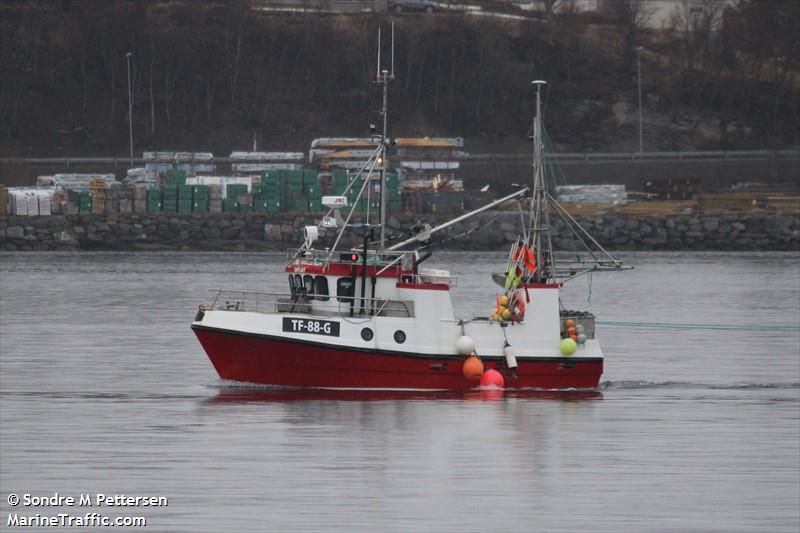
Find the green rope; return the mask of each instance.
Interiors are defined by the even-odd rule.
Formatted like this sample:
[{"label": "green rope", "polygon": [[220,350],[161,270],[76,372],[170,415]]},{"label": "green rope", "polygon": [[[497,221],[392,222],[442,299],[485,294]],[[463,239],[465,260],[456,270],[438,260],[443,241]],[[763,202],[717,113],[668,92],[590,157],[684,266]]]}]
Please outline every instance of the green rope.
[{"label": "green rope", "polygon": [[614,327],[646,328],[661,329],[698,329],[721,330],[763,331],[784,332],[800,332],[800,325],[777,324],[775,325],[751,324],[744,325],[740,324],[708,324],[686,323],[635,322],[615,321],[597,321],[598,325]]}]

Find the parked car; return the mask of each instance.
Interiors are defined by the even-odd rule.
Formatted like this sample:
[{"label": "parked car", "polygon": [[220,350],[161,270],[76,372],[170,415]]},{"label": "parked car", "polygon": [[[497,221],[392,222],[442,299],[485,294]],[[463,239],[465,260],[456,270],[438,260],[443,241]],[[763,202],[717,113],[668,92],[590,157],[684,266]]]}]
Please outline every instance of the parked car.
[{"label": "parked car", "polygon": [[387,6],[389,10],[400,13],[403,12],[422,12],[431,13],[444,11],[442,5],[437,2],[430,0],[388,0]]}]

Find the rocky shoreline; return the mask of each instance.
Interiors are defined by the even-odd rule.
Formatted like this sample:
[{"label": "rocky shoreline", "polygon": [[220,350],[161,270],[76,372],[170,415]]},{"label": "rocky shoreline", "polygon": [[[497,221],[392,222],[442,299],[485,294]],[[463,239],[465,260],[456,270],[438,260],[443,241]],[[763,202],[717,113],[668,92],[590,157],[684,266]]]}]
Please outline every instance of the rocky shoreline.
[{"label": "rocky shoreline", "polygon": [[[315,224],[319,217],[311,215],[244,213],[205,213],[186,215],[164,214],[66,215],[26,217],[22,216],[0,216],[0,251],[145,250],[206,250],[211,251],[282,250],[296,246],[302,241],[302,226]],[[601,245],[611,250],[663,250],[800,251],[800,219],[797,215],[752,212],[747,214],[613,215],[580,216],[576,218]],[[450,249],[486,250],[502,249],[519,236],[520,219],[518,212],[484,212],[457,228],[434,235],[434,242],[444,241],[443,246]],[[390,217],[387,224],[391,235],[406,236],[417,221],[421,219],[435,226],[437,217],[398,214]],[[559,219],[554,225],[554,247],[559,250],[576,250],[576,242]],[[318,245],[323,247],[332,244],[333,231],[327,230]],[[356,236],[345,238],[344,246],[356,244]],[[462,238],[453,238],[467,232]]]}]

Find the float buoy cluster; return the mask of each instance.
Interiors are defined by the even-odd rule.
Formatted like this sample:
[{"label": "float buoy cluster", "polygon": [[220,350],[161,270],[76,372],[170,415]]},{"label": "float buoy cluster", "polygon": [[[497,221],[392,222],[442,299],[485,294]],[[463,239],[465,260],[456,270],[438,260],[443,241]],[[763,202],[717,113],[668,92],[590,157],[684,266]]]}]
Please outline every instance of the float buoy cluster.
[{"label": "float buoy cluster", "polygon": [[463,334],[456,342],[456,348],[459,354],[467,356],[462,365],[462,372],[465,378],[471,381],[479,381],[480,387],[489,387],[504,388],[504,379],[502,374],[496,370],[492,369],[485,369],[482,361],[475,353],[473,339]]},{"label": "float buoy cluster", "polygon": [[490,315],[491,320],[503,322],[520,322],[524,319],[525,311],[525,300],[519,292],[514,292],[509,296],[505,294],[501,295],[496,298],[496,306],[492,311]]},{"label": "float buoy cluster", "polygon": [[568,356],[572,355],[577,351],[578,345],[583,345],[586,341],[586,337],[583,326],[580,323],[576,325],[575,320],[569,319],[565,321],[565,331],[562,332],[562,339],[560,345],[560,350],[563,355]]}]

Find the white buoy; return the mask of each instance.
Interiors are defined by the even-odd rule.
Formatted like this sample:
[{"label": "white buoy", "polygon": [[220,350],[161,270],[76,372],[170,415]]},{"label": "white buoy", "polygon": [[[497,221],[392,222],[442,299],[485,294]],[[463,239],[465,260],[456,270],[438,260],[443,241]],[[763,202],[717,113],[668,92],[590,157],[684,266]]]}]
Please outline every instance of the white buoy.
[{"label": "white buoy", "polygon": [[475,348],[474,340],[470,337],[465,335],[461,335],[456,342],[456,349],[459,354],[465,356],[472,354]]},{"label": "white buoy", "polygon": [[509,369],[517,369],[518,365],[515,353],[513,349],[510,344],[506,343],[504,347],[503,351],[506,361],[506,363]]},{"label": "white buoy", "polygon": [[577,336],[577,341],[579,345],[581,345],[585,344],[587,338],[585,334],[583,333],[579,333]]}]

